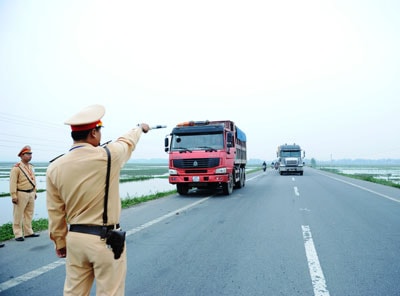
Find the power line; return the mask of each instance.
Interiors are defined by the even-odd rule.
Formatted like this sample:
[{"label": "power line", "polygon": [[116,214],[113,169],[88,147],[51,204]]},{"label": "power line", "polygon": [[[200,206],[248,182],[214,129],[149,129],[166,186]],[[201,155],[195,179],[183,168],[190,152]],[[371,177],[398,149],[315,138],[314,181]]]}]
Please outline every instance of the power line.
[{"label": "power line", "polygon": [[0,142],[1,154],[5,157],[13,156],[22,146],[29,144],[33,148],[35,155],[41,155],[42,158],[50,158],[59,153],[64,152],[71,146],[71,139],[66,138],[65,126],[58,124],[24,116],[0,112],[0,126],[2,126],[0,133],[1,144]]},{"label": "power line", "polygon": [[31,127],[32,126],[40,126],[49,128],[53,128],[57,129],[61,128],[61,125],[55,123],[43,121],[36,118],[30,118],[18,115],[13,114],[9,114],[2,112],[0,112],[0,121],[9,122],[15,124],[17,124]]}]

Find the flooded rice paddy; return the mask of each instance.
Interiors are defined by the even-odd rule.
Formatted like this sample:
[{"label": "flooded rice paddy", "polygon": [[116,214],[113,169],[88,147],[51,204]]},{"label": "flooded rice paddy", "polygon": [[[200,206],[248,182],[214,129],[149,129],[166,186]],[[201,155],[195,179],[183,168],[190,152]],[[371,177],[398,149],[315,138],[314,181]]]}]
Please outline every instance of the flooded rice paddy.
[{"label": "flooded rice paddy", "polygon": [[377,179],[394,182],[395,183],[400,184],[400,167],[390,166],[356,166],[352,167],[348,166],[325,166],[322,168],[331,170],[340,173],[352,175],[359,175],[370,176]]}]

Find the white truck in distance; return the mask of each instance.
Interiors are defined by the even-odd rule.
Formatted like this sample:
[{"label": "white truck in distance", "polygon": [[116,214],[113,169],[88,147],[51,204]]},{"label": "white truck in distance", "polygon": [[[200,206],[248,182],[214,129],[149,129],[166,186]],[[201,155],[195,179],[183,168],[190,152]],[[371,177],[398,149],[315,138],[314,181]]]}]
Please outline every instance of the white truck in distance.
[{"label": "white truck in distance", "polygon": [[302,151],[300,146],[295,144],[291,145],[285,144],[278,146],[277,152],[277,156],[279,164],[278,169],[280,175],[287,174],[291,174],[291,173],[303,175],[303,171],[304,163],[303,161],[305,157],[305,151]]}]

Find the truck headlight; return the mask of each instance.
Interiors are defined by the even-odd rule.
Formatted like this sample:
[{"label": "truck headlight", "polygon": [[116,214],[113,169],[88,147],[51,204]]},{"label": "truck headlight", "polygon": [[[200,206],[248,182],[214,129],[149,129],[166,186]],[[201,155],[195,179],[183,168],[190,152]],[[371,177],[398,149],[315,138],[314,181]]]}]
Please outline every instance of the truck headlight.
[{"label": "truck headlight", "polygon": [[169,175],[177,175],[177,170],[173,169],[169,169]]},{"label": "truck headlight", "polygon": [[218,174],[226,174],[227,172],[227,171],[226,167],[222,167],[224,168],[220,168],[216,169],[215,173]]}]

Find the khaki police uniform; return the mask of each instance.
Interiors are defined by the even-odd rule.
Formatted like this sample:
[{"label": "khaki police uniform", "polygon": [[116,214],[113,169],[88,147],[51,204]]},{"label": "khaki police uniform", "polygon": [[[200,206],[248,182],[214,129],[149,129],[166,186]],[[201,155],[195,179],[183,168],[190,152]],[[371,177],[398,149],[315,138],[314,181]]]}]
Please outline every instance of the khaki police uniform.
[{"label": "khaki police uniform", "polygon": [[[24,163],[21,161],[12,168],[10,172],[10,193],[12,200],[17,200],[17,203],[13,203],[13,231],[15,238],[19,239],[25,236],[32,236],[34,233],[32,227],[32,223],[36,193],[36,180],[34,172],[34,167],[29,163]],[[25,153],[31,153],[31,150],[29,146],[24,146],[18,155],[20,157]]]},{"label": "khaki police uniform", "polygon": [[[50,237],[54,242],[57,250],[66,247],[66,278],[64,288],[64,295],[88,295],[95,278],[97,295],[124,295],[126,272],[126,245],[120,258],[116,260],[111,249],[107,247],[105,240],[101,240],[100,236],[86,233],[68,231],[67,224],[103,225],[104,200],[107,165],[107,152],[101,145],[96,147],[88,143],[75,143],[70,151],[50,164],[47,170],[46,182],[47,186],[47,205],[49,217],[49,229]],[[119,181],[120,171],[123,166],[130,158],[142,133],[141,127],[131,130],[107,146],[111,154],[111,165],[108,202],[108,225],[115,228],[120,221],[121,206],[119,190]]]}]

